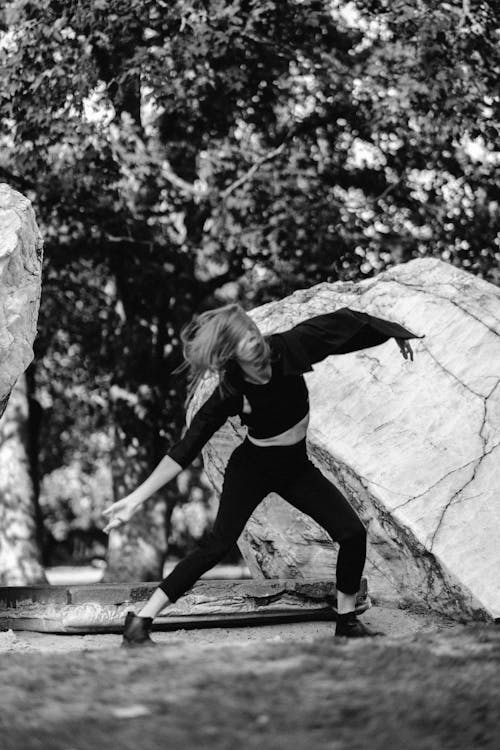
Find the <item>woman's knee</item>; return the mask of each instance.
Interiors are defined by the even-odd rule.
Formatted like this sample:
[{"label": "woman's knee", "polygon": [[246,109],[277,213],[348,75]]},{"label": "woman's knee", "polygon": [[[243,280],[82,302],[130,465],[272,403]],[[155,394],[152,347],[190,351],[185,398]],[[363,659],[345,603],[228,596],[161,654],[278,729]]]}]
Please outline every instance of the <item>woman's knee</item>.
[{"label": "woman's knee", "polygon": [[212,561],[217,562],[225,557],[230,551],[233,545],[233,540],[228,540],[215,534],[211,531],[200,544],[198,549],[201,554]]},{"label": "woman's knee", "polygon": [[345,529],[339,540],[340,543],[345,543],[357,545],[366,545],[367,533],[365,526],[358,517],[353,523],[349,524],[349,527]]}]

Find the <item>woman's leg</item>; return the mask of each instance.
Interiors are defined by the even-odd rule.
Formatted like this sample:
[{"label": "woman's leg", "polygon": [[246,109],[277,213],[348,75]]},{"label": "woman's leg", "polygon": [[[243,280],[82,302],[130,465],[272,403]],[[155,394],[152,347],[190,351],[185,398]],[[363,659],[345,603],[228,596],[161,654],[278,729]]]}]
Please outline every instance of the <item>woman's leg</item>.
[{"label": "woman's leg", "polygon": [[[254,457],[249,455],[248,445],[243,443],[232,454],[226,468],[218,512],[213,529],[203,544],[184,558],[162,582],[137,615],[130,614],[130,624],[126,624],[124,636],[125,641],[150,642],[149,636],[152,620],[169,604],[174,602],[198,580],[200,576],[223,558],[237,540],[253,511],[268,492],[261,473],[255,463]],[[137,637],[133,629],[139,630]],[[126,637],[129,629],[131,637]]]},{"label": "woman's leg", "polygon": [[359,588],[366,557],[366,530],[360,519],[340,490],[327,479],[308,459],[303,468],[298,473],[294,473],[278,491],[290,504],[311,517],[324,528],[334,541],[339,544],[339,551],[337,560],[336,583],[338,599],[338,613],[353,611],[355,607],[355,598]]},{"label": "woman's leg", "polygon": [[234,451],[226,469],[219,507],[212,531],[201,545],[185,557],[161,583],[159,589],[153,596],[157,602],[151,602],[159,607],[155,615],[169,602],[174,602],[195,584],[201,575],[216,565],[230,550],[236,542],[253,511],[268,492],[262,475],[250,456],[245,443]]},{"label": "woman's leg", "polygon": [[154,592],[138,614],[141,618],[149,618],[153,619],[169,604],[169,600],[166,594],[159,588],[154,591]]}]

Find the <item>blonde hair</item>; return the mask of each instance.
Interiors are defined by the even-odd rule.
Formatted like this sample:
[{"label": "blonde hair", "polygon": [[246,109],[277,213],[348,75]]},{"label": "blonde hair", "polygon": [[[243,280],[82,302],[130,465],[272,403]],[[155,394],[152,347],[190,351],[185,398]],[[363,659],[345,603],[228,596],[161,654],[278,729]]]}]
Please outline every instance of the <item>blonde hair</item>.
[{"label": "blonde hair", "polygon": [[[258,330],[256,325],[239,304],[233,303],[220,308],[202,313],[196,317],[181,330],[181,338],[185,362],[180,369],[188,369],[188,385],[187,402],[189,402],[197,387],[207,372],[216,373],[220,376],[220,387],[232,391],[231,383],[225,379],[226,370],[228,363],[236,358],[237,348],[244,335],[254,328]],[[269,354],[269,345],[265,342],[257,359],[266,359]]]}]

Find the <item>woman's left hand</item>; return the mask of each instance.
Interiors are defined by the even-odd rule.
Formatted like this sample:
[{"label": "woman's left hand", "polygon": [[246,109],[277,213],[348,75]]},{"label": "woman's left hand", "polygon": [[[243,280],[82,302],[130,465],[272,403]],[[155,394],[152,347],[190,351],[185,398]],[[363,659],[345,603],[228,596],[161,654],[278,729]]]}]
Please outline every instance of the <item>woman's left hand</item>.
[{"label": "woman's left hand", "polygon": [[413,361],[413,351],[408,339],[396,338],[396,341],[403,357],[406,361],[409,355],[411,361]]}]

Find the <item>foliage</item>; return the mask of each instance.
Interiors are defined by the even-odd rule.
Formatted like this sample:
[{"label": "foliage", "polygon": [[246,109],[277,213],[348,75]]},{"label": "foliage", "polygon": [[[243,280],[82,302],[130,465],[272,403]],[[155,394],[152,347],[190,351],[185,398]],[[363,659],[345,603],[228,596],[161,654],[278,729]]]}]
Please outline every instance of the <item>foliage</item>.
[{"label": "foliage", "polygon": [[47,406],[41,470],[52,471],[76,455],[86,434],[111,429],[116,494],[131,486],[156,463],[183,422],[183,383],[173,372],[180,361],[179,330],[194,312],[235,297],[248,307],[318,282],[364,278],[396,262],[431,253],[498,283],[499,237],[498,153],[500,56],[499,49],[500,8],[493,1],[371,0],[352,2],[309,0],[144,0],[15,1],[4,4],[0,65],[0,175],[33,199],[45,239],[46,268],[37,357],[37,381],[40,398]]}]

